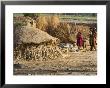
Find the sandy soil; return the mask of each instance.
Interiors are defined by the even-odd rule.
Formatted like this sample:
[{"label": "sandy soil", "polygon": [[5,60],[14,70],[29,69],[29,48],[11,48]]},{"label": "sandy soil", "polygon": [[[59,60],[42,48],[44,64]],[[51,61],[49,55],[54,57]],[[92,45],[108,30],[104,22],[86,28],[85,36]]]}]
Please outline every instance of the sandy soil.
[{"label": "sandy soil", "polygon": [[58,58],[54,60],[39,61],[35,60],[37,61],[21,61],[23,60],[19,61],[21,60],[14,61],[14,75],[97,75],[97,52],[95,51],[89,51],[83,52],[85,51],[80,51],[78,52],[69,52],[69,56],[64,58]]}]

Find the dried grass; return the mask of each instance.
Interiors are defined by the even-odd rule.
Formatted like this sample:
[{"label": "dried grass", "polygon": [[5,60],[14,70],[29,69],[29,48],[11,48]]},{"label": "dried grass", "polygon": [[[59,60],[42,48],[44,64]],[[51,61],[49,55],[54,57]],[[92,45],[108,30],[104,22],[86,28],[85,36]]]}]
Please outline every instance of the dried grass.
[{"label": "dried grass", "polygon": [[44,31],[47,29],[48,23],[46,16],[39,16],[37,19],[36,23],[36,27],[39,29],[43,30]]}]

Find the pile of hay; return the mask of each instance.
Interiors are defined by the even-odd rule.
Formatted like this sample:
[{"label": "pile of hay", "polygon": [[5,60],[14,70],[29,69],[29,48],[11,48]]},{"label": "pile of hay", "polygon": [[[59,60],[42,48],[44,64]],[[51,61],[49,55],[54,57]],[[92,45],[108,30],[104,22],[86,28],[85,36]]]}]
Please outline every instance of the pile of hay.
[{"label": "pile of hay", "polygon": [[64,55],[57,45],[59,43],[59,39],[51,36],[47,33],[41,30],[31,27],[23,27],[19,29],[15,29],[14,34],[14,59],[32,60],[42,60],[55,59],[59,57],[64,57]]},{"label": "pile of hay", "polygon": [[66,42],[64,41],[69,42],[69,39],[70,41],[73,39],[70,39],[70,34],[73,33],[71,31],[73,30],[71,30],[73,27],[72,28],[70,24],[65,22],[63,24],[60,19],[57,15],[52,15],[54,16],[39,16],[36,21],[36,28],[37,28],[46,32],[52,36],[58,38],[63,42]]},{"label": "pile of hay", "polygon": [[32,45],[26,44],[28,45],[23,46],[25,47],[20,48],[17,50],[16,48],[15,52],[14,56],[15,54],[14,59],[17,60],[15,59],[20,60],[36,60],[34,61],[39,60],[51,60],[60,58],[65,57],[65,54],[56,46],[42,44],[38,46]]},{"label": "pile of hay", "polygon": [[60,20],[58,16],[55,15],[50,17],[52,18],[49,20],[49,27],[50,25],[52,29],[57,28],[60,23]]},{"label": "pile of hay", "polygon": [[58,16],[54,15],[55,16],[39,16],[36,20],[36,28],[40,29],[44,31],[47,31],[50,26],[51,28],[51,30],[55,28],[58,28],[56,27],[60,24],[60,20]]},{"label": "pile of hay", "polygon": [[63,42],[69,42],[70,39],[69,39],[71,32],[71,26],[67,23],[60,23],[57,27],[57,28],[52,29],[54,30],[49,31],[49,34],[55,37],[60,39],[62,43]]},{"label": "pile of hay", "polygon": [[46,31],[48,25],[48,21],[46,16],[39,16],[36,21],[36,28],[37,28],[41,30]]}]

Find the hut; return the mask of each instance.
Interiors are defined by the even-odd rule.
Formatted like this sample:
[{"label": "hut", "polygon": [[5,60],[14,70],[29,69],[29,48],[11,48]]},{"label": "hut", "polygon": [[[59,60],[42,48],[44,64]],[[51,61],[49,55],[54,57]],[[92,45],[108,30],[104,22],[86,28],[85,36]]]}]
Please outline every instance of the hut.
[{"label": "hut", "polygon": [[61,56],[62,57],[64,57],[64,55],[57,45],[59,43],[59,39],[54,37],[53,37],[46,32],[43,31],[39,29],[27,26],[22,27],[17,29],[14,29],[14,59],[32,60],[40,60],[55,59]]}]

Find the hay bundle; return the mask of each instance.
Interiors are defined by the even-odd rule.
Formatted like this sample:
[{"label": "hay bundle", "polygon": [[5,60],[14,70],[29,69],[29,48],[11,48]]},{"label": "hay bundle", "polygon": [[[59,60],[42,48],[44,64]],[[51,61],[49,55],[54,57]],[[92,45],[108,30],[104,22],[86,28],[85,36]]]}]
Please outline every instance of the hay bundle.
[{"label": "hay bundle", "polygon": [[51,30],[55,28],[57,28],[58,24],[59,26],[60,21],[58,17],[59,16],[39,16],[36,21],[36,26],[39,30],[40,29],[44,31],[48,30],[49,27],[51,27]]},{"label": "hay bundle", "polygon": [[50,25],[52,29],[57,28],[60,22],[60,20],[58,16],[51,16],[51,18],[49,22],[49,26]]},{"label": "hay bundle", "polygon": [[45,31],[47,28],[48,24],[47,17],[45,16],[39,16],[36,21],[36,27],[41,30]]},{"label": "hay bundle", "polygon": [[67,23],[60,23],[60,26],[59,24],[57,28],[56,28],[51,32],[49,34],[57,38],[58,38],[63,42],[68,42],[69,40],[70,33],[71,29],[71,26]]}]

